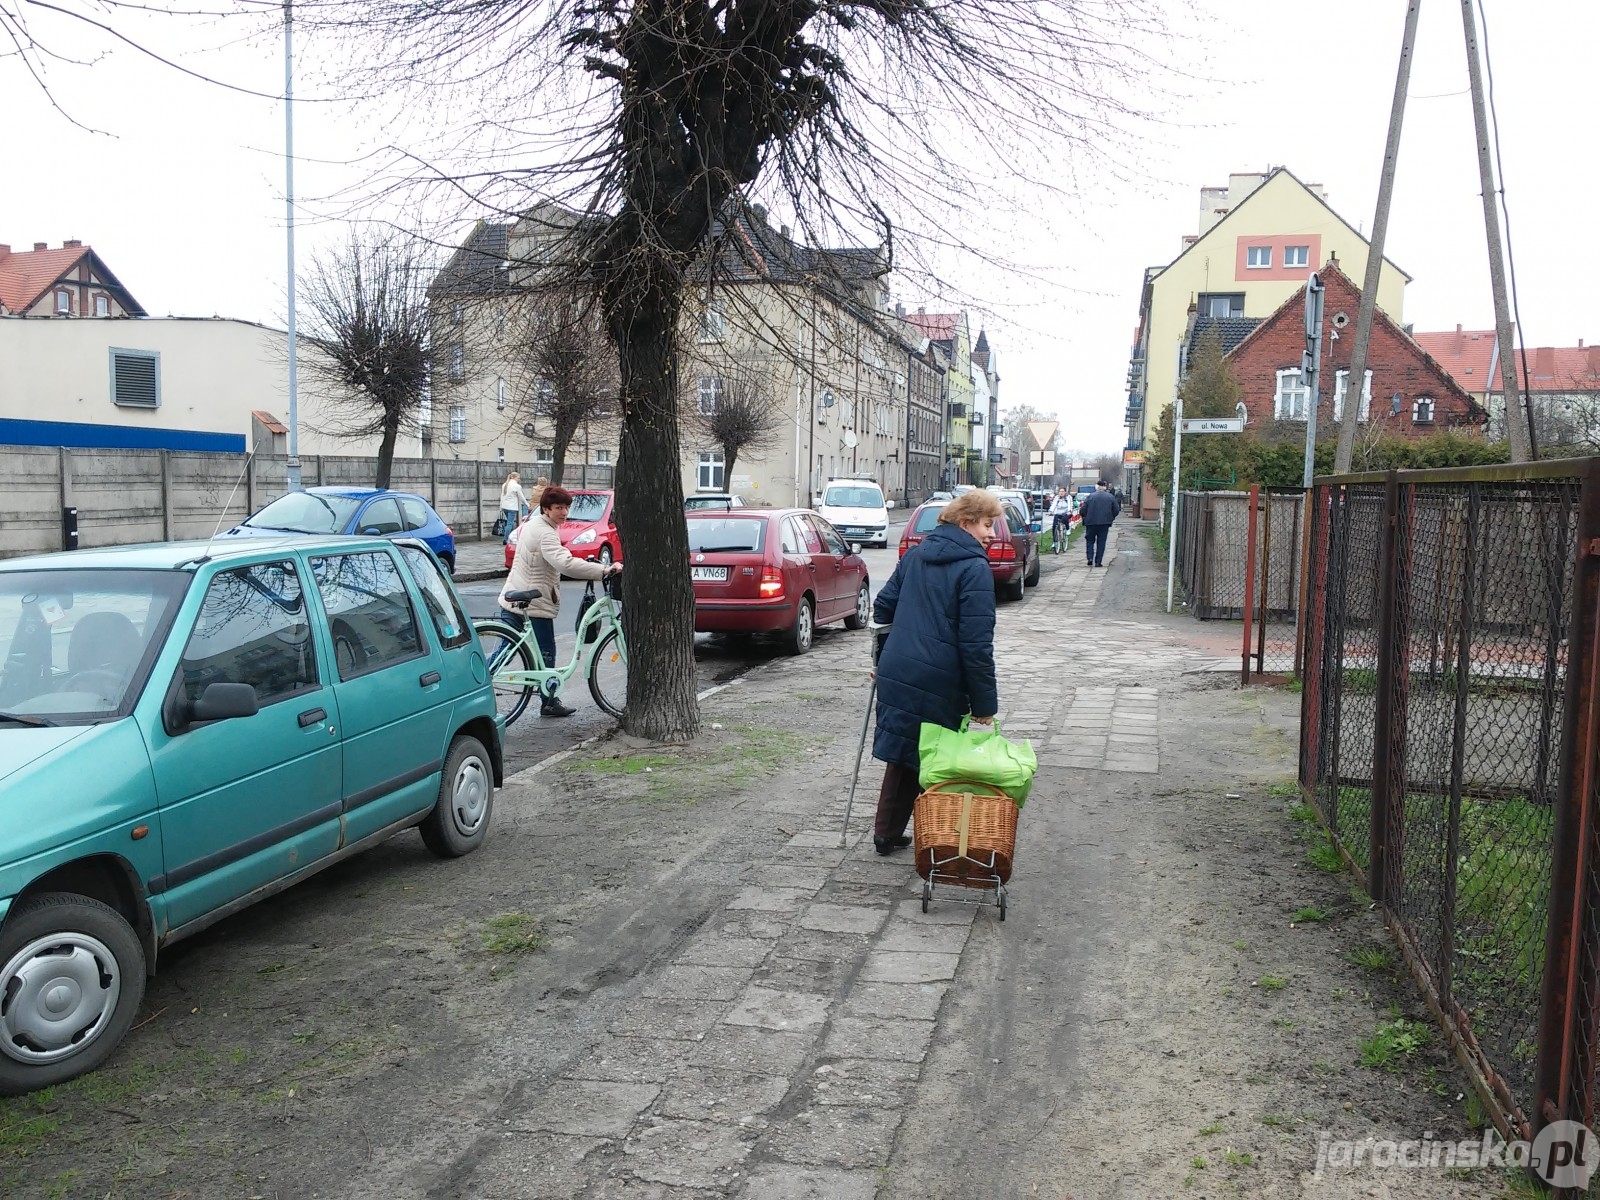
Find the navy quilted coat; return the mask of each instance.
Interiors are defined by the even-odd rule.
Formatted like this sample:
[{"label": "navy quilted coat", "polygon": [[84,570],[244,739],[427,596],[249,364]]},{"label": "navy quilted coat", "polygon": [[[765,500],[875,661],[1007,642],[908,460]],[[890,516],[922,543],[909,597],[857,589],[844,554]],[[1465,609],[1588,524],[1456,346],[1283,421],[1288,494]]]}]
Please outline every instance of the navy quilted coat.
[{"label": "navy quilted coat", "polygon": [[905,556],[874,601],[874,621],[893,625],[878,660],[874,758],[917,768],[920,725],[926,721],[956,730],[963,715],[990,716],[997,712],[997,689],[994,664],[995,588],[985,551],[977,539],[954,524],[941,524]]}]

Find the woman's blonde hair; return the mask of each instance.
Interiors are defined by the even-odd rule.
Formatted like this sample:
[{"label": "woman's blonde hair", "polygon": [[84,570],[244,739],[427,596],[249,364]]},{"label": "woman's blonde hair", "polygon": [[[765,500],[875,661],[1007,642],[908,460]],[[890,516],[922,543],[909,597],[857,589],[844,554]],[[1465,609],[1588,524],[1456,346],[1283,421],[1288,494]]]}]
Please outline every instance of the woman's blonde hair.
[{"label": "woman's blonde hair", "polygon": [[520,481],[520,473],[516,471],[512,471],[507,474],[506,478],[507,482]]},{"label": "woman's blonde hair", "polygon": [[944,506],[938,517],[938,522],[953,524],[958,526],[979,521],[985,518],[999,518],[1003,511],[998,497],[984,490],[974,489],[957,497]]}]

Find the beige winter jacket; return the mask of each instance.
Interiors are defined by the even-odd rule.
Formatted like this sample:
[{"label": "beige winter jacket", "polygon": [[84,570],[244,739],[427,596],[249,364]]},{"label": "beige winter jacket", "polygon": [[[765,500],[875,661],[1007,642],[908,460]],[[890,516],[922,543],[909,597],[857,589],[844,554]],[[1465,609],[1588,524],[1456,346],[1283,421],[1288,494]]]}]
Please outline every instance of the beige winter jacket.
[{"label": "beige winter jacket", "polygon": [[[559,610],[559,586],[562,575],[579,579],[601,579],[606,570],[601,564],[576,558],[561,544],[557,525],[542,511],[532,515],[522,527],[510,572],[499,598],[500,607],[532,617],[554,618]],[[524,606],[510,603],[505,598],[507,592],[528,590],[537,587],[541,593],[540,597]]]}]

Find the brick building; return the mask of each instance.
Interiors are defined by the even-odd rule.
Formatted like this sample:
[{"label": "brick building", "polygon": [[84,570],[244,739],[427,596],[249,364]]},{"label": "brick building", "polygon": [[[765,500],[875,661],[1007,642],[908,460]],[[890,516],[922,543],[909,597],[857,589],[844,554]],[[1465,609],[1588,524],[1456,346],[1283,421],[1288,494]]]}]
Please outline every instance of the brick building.
[{"label": "brick building", "polygon": [[[1374,317],[1360,419],[1372,433],[1419,437],[1446,429],[1480,432],[1487,418],[1486,412],[1431,355],[1380,309]],[[1241,387],[1251,426],[1258,428],[1274,421],[1302,423],[1306,420],[1308,395],[1300,370],[1305,341],[1305,291],[1304,286],[1228,351],[1227,360]],[[1343,411],[1360,291],[1332,259],[1318,272],[1325,288],[1319,418],[1319,428],[1333,429]]]}]

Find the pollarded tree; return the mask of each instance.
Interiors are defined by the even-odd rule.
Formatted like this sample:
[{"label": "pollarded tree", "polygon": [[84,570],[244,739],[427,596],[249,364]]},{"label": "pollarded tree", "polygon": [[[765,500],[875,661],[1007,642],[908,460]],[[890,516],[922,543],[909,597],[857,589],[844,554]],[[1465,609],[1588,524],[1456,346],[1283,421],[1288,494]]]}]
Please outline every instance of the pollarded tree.
[{"label": "pollarded tree", "polygon": [[722,449],[724,477],[730,490],[736,462],[744,451],[762,449],[772,444],[778,433],[789,428],[787,414],[768,373],[754,365],[724,363],[707,366],[705,374],[695,376],[683,399],[685,418],[709,443]]},{"label": "pollarded tree", "polygon": [[507,336],[513,339],[513,360],[520,397],[514,416],[528,415],[544,420],[551,428],[552,461],[548,476],[554,484],[563,483],[566,455],[576,435],[586,423],[609,414],[618,394],[617,356],[599,321],[599,314],[581,302],[575,304],[569,291],[527,294],[513,309]]},{"label": "pollarded tree", "polygon": [[341,249],[316,257],[299,278],[300,337],[310,352],[299,357],[299,369],[327,386],[327,431],[341,438],[379,438],[374,487],[388,488],[398,434],[416,431],[430,383],[430,319],[426,285],[426,248],[400,235],[357,234]]},{"label": "pollarded tree", "polygon": [[[681,331],[701,259],[716,226],[754,191],[791,211],[810,245],[880,245],[893,262],[893,214],[922,222],[930,246],[967,244],[976,208],[996,204],[996,164],[1013,164],[1029,181],[1073,177],[1072,164],[1091,155],[1106,163],[1128,111],[1115,97],[1122,86],[1148,90],[1151,62],[1145,51],[1157,29],[1155,0],[603,0],[330,0],[299,19],[368,39],[383,51],[348,54],[364,93],[440,91],[479,116],[438,138],[436,155],[408,145],[392,165],[419,185],[511,215],[540,200],[563,202],[586,215],[562,248],[574,280],[594,288],[619,360],[621,431],[616,510],[629,551],[624,586],[631,665],[626,729],[664,740],[694,733],[699,723],[692,658],[693,594],[686,574],[678,422]],[[975,152],[949,154],[964,139]]]}]

